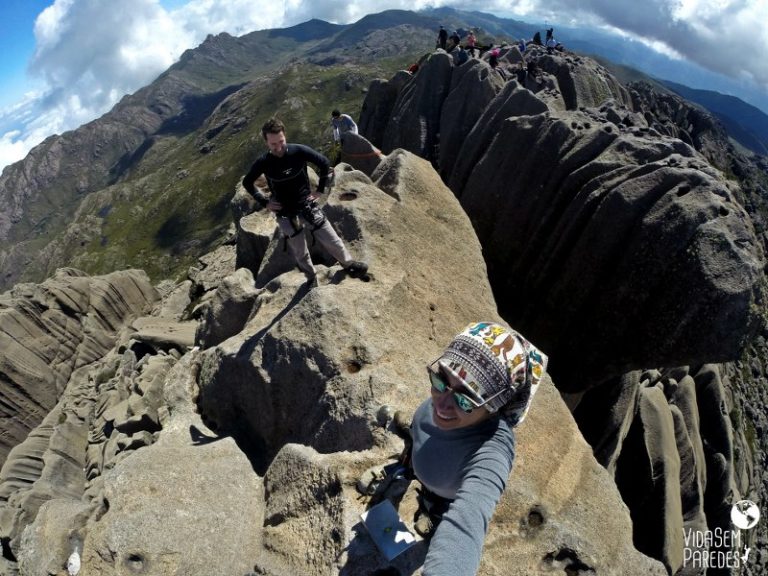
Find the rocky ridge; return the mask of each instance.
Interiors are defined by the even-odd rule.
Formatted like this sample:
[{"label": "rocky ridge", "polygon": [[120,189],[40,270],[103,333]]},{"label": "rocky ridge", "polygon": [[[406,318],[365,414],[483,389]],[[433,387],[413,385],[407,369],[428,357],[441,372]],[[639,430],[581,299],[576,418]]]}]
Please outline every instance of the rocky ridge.
[{"label": "rocky ridge", "polygon": [[[734,153],[716,122],[700,110],[681,105],[679,99],[655,97],[642,87],[622,88],[597,64],[569,53],[551,55],[535,45],[525,52],[527,61],[537,63],[534,76],[514,77],[521,54],[513,46],[500,56],[513,78],[505,83],[481,58],[457,67],[449,55],[436,51],[405,84],[400,72],[368,94],[361,119],[364,135],[385,152],[400,144],[432,161],[465,209],[480,240],[499,309],[504,317],[556,353],[549,368],[601,463],[611,471],[633,516],[637,548],[663,561],[670,573],[696,573],[683,564],[683,529],[730,529],[729,506],[742,496],[763,494],[757,442],[745,440],[749,427],[732,416],[742,402],[729,362],[735,360],[765,322],[764,243],[743,205],[746,192],[717,169],[730,167]],[[421,103],[432,100],[427,116]]]}]

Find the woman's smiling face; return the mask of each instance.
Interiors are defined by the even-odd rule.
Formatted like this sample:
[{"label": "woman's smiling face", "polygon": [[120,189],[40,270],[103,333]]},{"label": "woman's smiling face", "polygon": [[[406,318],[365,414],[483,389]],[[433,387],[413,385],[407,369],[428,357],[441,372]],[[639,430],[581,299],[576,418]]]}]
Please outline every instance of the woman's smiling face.
[{"label": "woman's smiling face", "polygon": [[454,396],[454,391],[460,393],[463,387],[462,381],[451,371],[440,370],[438,374],[440,378],[449,387],[441,392],[431,385],[431,392],[433,412],[433,420],[436,426],[444,430],[456,429],[475,425],[489,418],[492,414],[482,407],[474,409],[468,413],[460,408]]}]

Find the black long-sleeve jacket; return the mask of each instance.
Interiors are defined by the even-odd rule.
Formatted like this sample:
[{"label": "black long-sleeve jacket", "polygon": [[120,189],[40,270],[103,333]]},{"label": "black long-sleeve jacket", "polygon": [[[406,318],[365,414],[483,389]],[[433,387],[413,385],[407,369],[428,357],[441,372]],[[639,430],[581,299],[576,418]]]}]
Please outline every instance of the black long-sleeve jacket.
[{"label": "black long-sleeve jacket", "polygon": [[265,175],[273,200],[282,204],[284,212],[291,212],[297,210],[311,193],[310,183],[307,172],[307,162],[314,164],[318,170],[320,175],[317,192],[323,194],[328,180],[328,175],[331,168],[329,160],[323,155],[308,146],[297,144],[287,144],[286,151],[282,158],[266,152],[256,160],[242,182],[245,189],[261,204],[267,204],[267,198],[256,189],[254,182],[261,174]]}]

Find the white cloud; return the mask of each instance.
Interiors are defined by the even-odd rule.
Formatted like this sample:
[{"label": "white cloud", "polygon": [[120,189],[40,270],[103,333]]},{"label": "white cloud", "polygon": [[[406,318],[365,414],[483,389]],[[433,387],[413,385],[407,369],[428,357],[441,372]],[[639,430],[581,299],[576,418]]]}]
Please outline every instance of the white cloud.
[{"label": "white cloud", "polygon": [[287,0],[283,2],[271,2],[247,0],[190,0],[187,4],[177,9],[172,12],[173,17],[183,29],[189,31],[199,42],[209,34],[224,32],[237,36],[256,30],[279,27],[283,25],[286,20],[286,14],[296,2],[296,0]]},{"label": "white cloud", "polygon": [[5,166],[23,159],[34,144],[30,145],[21,139],[22,135],[20,131],[11,131],[0,136],[0,166]]},{"label": "white cloud", "polygon": [[64,105],[65,114],[68,102],[77,102],[73,114],[80,116],[80,109],[90,110],[95,117],[107,110],[124,94],[134,91],[151,80],[170,65],[195,39],[167,14],[155,0],[138,0],[117,3],[100,0],[58,0],[41,14],[36,21],[35,30],[37,48],[29,70],[44,79],[48,87],[46,98],[50,106]]},{"label": "white cloud", "polygon": [[768,68],[764,56],[768,51],[768,28],[763,25],[768,19],[768,3],[763,0],[646,0],[642,2],[631,0],[547,0],[546,5],[555,17],[565,15],[582,19],[594,19],[648,41],[662,43],[682,57],[710,70],[738,79],[748,78],[768,89]]},{"label": "white cloud", "polygon": [[[23,159],[31,149],[52,134],[65,130],[66,128],[62,122],[63,116],[61,106],[44,111],[40,106],[41,102],[39,93],[28,93],[23,100],[14,106],[0,112],[0,168]],[[90,120],[87,114],[80,108],[80,123]]]},{"label": "white cloud", "polygon": [[280,3],[269,3],[259,6],[251,0],[192,0],[185,5],[169,12],[160,5],[159,0],[133,0],[129,2],[108,2],[104,0],[57,0],[37,17],[35,24],[36,50],[29,67],[31,74],[42,79],[45,89],[0,114],[0,167],[24,157],[29,150],[51,134],[73,129],[107,112],[126,94],[131,93],[146,85],[175,62],[184,50],[196,46],[210,33],[228,32],[236,36],[260,28],[282,25],[285,10]]}]

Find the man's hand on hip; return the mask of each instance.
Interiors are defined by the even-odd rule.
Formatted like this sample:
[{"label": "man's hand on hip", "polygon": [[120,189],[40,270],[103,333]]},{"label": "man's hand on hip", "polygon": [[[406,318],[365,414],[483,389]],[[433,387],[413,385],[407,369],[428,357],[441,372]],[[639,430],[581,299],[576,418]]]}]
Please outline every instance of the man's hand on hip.
[{"label": "man's hand on hip", "polygon": [[274,212],[278,212],[283,209],[282,208],[282,204],[274,200],[270,199],[268,203],[267,202],[267,207],[270,211]]}]

